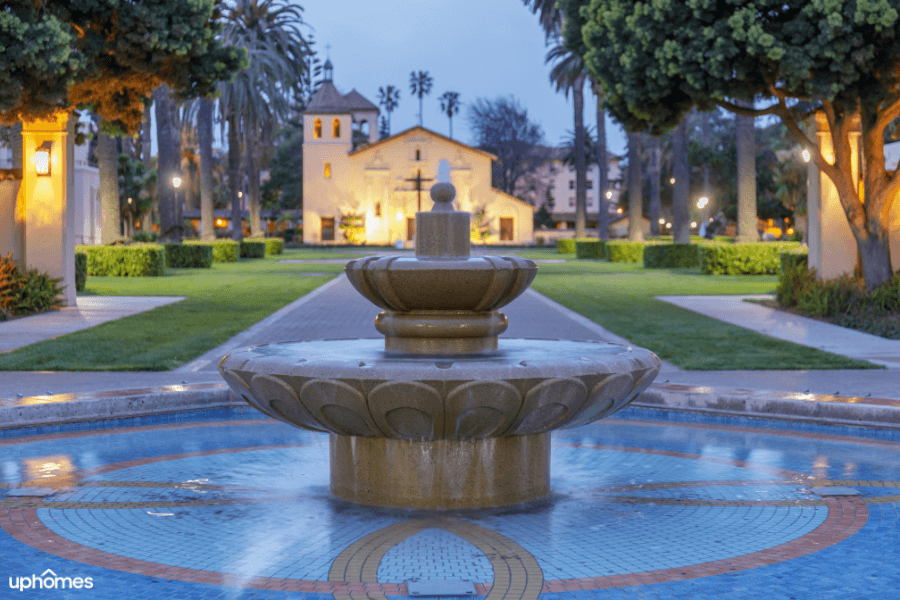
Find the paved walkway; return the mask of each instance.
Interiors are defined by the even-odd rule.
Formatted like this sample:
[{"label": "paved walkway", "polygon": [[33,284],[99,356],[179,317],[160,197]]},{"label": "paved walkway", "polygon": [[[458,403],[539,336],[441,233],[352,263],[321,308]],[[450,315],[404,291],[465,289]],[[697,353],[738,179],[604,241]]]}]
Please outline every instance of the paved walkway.
[{"label": "paved walkway", "polygon": [[[70,373],[8,372],[0,374],[0,400],[40,395],[157,387],[171,385],[222,382],[215,367],[221,357],[234,348],[280,341],[318,339],[334,337],[361,338],[380,337],[373,324],[379,309],[360,296],[344,277],[338,277],[280,310],[218,347],[174,371],[157,373]],[[841,354],[866,352],[866,342],[851,344],[848,339],[874,340],[885,355],[867,356],[895,368],[885,370],[793,371],[682,371],[667,363],[656,382],[715,388],[761,390],[845,396],[900,399],[900,363],[893,360],[900,343],[831,326],[820,328],[815,320],[801,328],[797,323],[810,320],[727,297],[687,297],[715,318],[739,320],[741,314],[750,315],[738,324],[765,333],[804,332],[796,341]],[[530,290],[502,310],[511,322],[503,337],[534,337],[599,340],[627,344],[626,340],[534,291]],[[56,325],[58,316],[71,310],[45,314],[0,324],[0,339],[15,337],[14,333],[4,333],[26,322],[32,339],[61,335]],[[96,299],[82,297],[86,304],[83,317],[70,320],[69,327],[84,328],[94,325],[88,315],[96,315]],[[148,298],[142,299],[116,298],[118,310],[138,306],[140,302],[173,301],[177,299]],[[833,335],[840,335],[843,342],[834,344]],[[686,297],[673,297],[680,303]],[[764,313],[765,319],[755,316]]]}]

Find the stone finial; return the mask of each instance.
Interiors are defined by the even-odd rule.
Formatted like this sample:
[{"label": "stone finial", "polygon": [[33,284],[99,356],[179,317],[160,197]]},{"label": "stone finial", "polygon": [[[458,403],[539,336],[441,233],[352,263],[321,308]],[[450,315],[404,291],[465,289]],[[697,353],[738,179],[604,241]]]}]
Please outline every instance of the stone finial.
[{"label": "stone finial", "polygon": [[440,182],[432,185],[430,192],[431,198],[435,202],[431,212],[451,212],[454,210],[451,203],[455,197],[456,193],[455,188],[452,184],[445,182]]}]

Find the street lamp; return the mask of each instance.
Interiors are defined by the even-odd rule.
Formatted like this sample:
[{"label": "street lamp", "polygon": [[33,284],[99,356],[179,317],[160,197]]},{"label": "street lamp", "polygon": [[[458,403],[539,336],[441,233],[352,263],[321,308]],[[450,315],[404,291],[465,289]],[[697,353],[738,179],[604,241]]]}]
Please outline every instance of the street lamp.
[{"label": "street lamp", "polygon": [[808,150],[804,149],[803,149],[801,154],[803,159],[805,163],[807,163],[811,160],[811,156]]},{"label": "street lamp", "polygon": [[709,200],[706,196],[699,198],[697,204],[698,209],[702,209],[708,204]]},{"label": "street lamp", "polygon": [[179,188],[182,182],[181,178],[177,176],[173,176],[172,181],[173,187],[177,189]]}]

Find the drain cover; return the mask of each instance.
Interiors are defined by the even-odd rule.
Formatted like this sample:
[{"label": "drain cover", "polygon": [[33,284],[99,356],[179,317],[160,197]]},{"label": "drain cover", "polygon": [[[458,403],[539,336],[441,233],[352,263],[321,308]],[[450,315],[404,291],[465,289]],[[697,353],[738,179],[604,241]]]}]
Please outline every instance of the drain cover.
[{"label": "drain cover", "polygon": [[410,596],[426,597],[443,596],[472,596],[476,594],[474,584],[468,580],[428,580],[410,579],[405,582]]},{"label": "drain cover", "polygon": [[834,487],[818,487],[812,488],[813,493],[820,496],[857,496],[862,495],[860,491],[852,487],[836,486]]}]

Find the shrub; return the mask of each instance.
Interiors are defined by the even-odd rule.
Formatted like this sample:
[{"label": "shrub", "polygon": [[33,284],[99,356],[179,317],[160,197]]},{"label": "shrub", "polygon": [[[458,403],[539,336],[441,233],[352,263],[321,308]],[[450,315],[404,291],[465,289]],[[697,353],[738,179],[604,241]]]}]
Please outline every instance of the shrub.
[{"label": "shrub", "polygon": [[213,241],[191,240],[185,240],[183,243],[187,245],[201,245],[210,246],[213,251],[213,262],[236,262],[239,257],[239,247],[238,243],[232,240],[219,240]]},{"label": "shrub", "polygon": [[694,244],[670,244],[656,244],[648,245],[644,248],[643,255],[643,263],[645,268],[693,268],[698,267],[700,262],[698,245]]},{"label": "shrub", "polygon": [[788,307],[797,306],[799,298],[816,282],[816,272],[808,268],[808,254],[804,252],[787,252],[780,255],[780,274],[779,283],[776,289],[776,299],[782,305]]},{"label": "shrub", "polygon": [[251,242],[263,242],[265,245],[265,255],[275,255],[282,254],[283,252],[285,240],[281,238],[276,237],[272,238],[249,238],[244,241]]},{"label": "shrub", "polygon": [[22,316],[46,311],[58,306],[60,302],[59,296],[63,290],[57,284],[62,280],[52,278],[33,269],[22,272],[11,258],[11,253],[4,258],[0,258],[0,322],[15,316]]},{"label": "shrub", "polygon": [[606,259],[606,242],[601,240],[593,239],[591,240],[575,240],[575,253],[578,259]]},{"label": "shrub", "polygon": [[155,232],[137,231],[139,232],[135,232],[132,238],[134,242],[144,243],[155,242],[158,240],[158,234]]},{"label": "shrub", "polygon": [[213,248],[209,245],[185,244],[164,244],[165,250],[166,266],[176,268],[211,268],[213,260]]},{"label": "shrub", "polygon": [[777,274],[780,270],[780,256],[785,250],[799,247],[796,243],[789,242],[783,243],[759,242],[755,243],[729,244],[725,243],[710,243],[701,245],[700,254],[701,270],[707,274],[724,274],[728,275],[749,274]]},{"label": "shrub", "polygon": [[557,252],[560,254],[576,254],[576,243],[574,239],[557,239]]},{"label": "shrub", "polygon": [[82,252],[75,252],[75,273],[76,291],[82,291],[86,288],[87,268],[88,259],[86,253]]},{"label": "shrub", "polygon": [[122,276],[129,277],[152,276],[163,276],[165,272],[165,250],[162,245],[154,244],[132,244],[130,245],[91,246],[77,246],[75,250],[87,254],[87,273],[92,276]]},{"label": "shrub", "polygon": [[648,243],[642,242],[615,241],[606,244],[607,252],[607,257],[610,262],[642,262],[644,250]]},{"label": "shrub", "polygon": [[240,258],[264,258],[266,253],[266,245],[265,241],[247,239],[240,241]]}]

